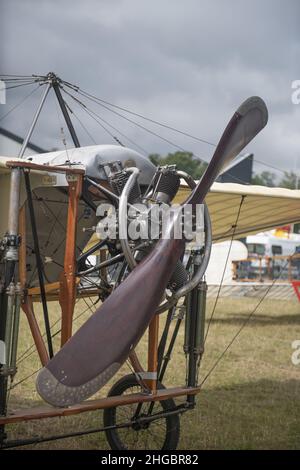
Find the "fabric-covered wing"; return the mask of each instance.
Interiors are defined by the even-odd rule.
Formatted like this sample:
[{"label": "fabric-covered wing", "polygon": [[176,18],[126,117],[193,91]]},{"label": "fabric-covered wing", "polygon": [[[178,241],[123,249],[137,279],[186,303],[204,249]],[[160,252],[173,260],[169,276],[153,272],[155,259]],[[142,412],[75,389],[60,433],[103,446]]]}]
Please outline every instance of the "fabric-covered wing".
[{"label": "fabric-covered wing", "polygon": [[[213,242],[228,240],[232,237],[233,227],[236,222],[238,212],[241,201],[243,199],[241,210],[234,238],[239,238],[288,224],[300,222],[300,190],[292,190],[281,188],[270,188],[262,186],[246,185],[231,183],[214,183],[206,198],[212,222],[213,236]],[[182,185],[174,202],[179,203],[183,202],[186,198],[190,190],[186,187]]]}]

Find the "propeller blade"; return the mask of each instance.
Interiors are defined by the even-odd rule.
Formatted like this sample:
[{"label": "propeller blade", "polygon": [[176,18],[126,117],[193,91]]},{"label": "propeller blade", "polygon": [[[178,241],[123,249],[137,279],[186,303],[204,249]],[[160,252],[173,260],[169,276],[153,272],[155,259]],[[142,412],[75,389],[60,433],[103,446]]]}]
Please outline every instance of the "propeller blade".
[{"label": "propeller blade", "polygon": [[234,114],[226,127],[209,164],[199,183],[185,203],[193,204],[203,202],[204,199],[211,186],[223,169],[231,163],[231,162],[246,146],[266,125],[268,120],[268,111],[266,105],[260,97],[253,96],[244,101]]},{"label": "propeller blade", "polygon": [[[68,406],[81,402],[99,390],[118,370],[135,347],[149,324],[159,304],[177,262],[184,250],[185,244],[184,239],[176,239],[172,237],[174,222],[170,227],[170,238],[160,240],[148,256],[144,258],[87,322],[81,327],[39,373],[36,382],[37,391],[44,400],[55,406]],[[210,187],[223,167],[229,163],[255,136],[266,124],[268,115],[266,106],[260,98],[252,97],[245,101],[234,114],[226,128],[211,160],[201,180],[185,203],[193,204],[202,203]]]}]

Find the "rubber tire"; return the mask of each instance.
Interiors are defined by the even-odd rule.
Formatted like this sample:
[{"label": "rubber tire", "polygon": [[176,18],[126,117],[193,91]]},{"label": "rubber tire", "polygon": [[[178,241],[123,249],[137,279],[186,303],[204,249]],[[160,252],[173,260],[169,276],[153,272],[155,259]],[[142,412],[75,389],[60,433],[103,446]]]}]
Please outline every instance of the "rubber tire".
[{"label": "rubber tire", "polygon": [[[167,433],[161,450],[175,450],[178,444],[180,433],[180,419],[178,414],[167,416],[166,421],[166,425]],[[135,375],[133,373],[122,378],[114,384],[109,393],[108,396],[114,396],[121,395],[129,388],[139,385]],[[106,430],[105,432],[107,440],[112,450],[127,450],[120,440],[118,434],[115,430]],[[112,426],[115,425],[115,413],[116,407],[104,409],[103,417],[104,427]],[[169,399],[159,402],[164,410],[169,410],[175,407],[176,405],[173,399]],[[165,388],[162,384],[158,383],[157,389],[161,389]]]}]

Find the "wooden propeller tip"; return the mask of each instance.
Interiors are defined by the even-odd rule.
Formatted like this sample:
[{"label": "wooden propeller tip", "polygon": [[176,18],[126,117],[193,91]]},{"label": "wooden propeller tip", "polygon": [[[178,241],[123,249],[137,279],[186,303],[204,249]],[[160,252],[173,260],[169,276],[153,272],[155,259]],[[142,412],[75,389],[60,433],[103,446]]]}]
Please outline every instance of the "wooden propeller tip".
[{"label": "wooden propeller tip", "polygon": [[[55,377],[47,367],[43,368],[39,373],[36,380],[36,388],[41,398],[51,405],[57,407],[65,407],[74,405],[80,403],[94,394],[109,381],[121,366],[119,363],[113,363],[106,369],[96,377],[84,384],[74,386],[66,385]],[[67,377],[66,373],[63,378]]]},{"label": "wooden propeller tip", "polygon": [[266,105],[263,99],[257,96],[252,96],[247,99],[241,104],[237,110],[237,113],[242,116],[246,115],[248,112],[254,110],[252,109],[256,109],[260,112],[261,120],[261,128],[265,127],[268,121],[268,110]]}]

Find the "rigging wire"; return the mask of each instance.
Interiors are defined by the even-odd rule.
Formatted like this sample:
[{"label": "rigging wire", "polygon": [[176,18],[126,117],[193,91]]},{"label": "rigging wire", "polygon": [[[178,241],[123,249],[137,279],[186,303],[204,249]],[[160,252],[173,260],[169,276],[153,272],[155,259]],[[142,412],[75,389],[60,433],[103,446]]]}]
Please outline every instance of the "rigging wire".
[{"label": "rigging wire", "polygon": [[32,75],[22,75],[6,74],[0,74],[0,78],[5,77],[12,77],[16,79],[25,78],[31,78],[34,76]]},{"label": "rigging wire", "polygon": [[[36,352],[35,345],[35,343],[34,343],[26,349],[20,356],[17,361],[17,364],[19,364],[28,358],[34,353]],[[89,310],[93,313],[92,308],[98,301],[98,300],[94,303],[90,297],[88,297],[92,305],[88,305],[86,300],[84,297],[83,299],[88,307],[73,318],[74,323],[77,320],[81,317]],[[56,336],[61,332],[61,328],[57,329],[52,335],[52,339]],[[54,322],[51,326],[51,329],[58,324],[61,320],[60,318]],[[42,338],[45,338],[46,334],[45,332],[42,336]],[[77,303],[80,299],[77,299]]]},{"label": "rigging wire", "polygon": [[[103,104],[104,103],[129,113],[146,120],[184,135],[204,143],[215,146],[215,144],[196,137],[184,132],[163,124],[151,119],[117,106],[103,100],[97,99],[102,102],[102,104],[95,101],[95,99],[90,98],[80,91],[73,88],[76,91],[82,96],[95,102],[109,111],[113,112],[119,116],[136,125],[146,131],[158,137],[176,147],[184,151],[185,149],[157,134],[123,115],[112,110]],[[287,263],[286,261],[285,266],[282,266],[278,277],[275,278],[254,309],[249,315],[215,363],[201,382],[200,386],[202,386],[212,372],[216,367],[244,328],[258,309],[276,282],[281,276],[283,270]],[[221,282],[215,304],[210,318],[205,337],[205,341],[206,341],[210,325],[215,311],[223,281],[225,272],[225,267],[224,269]],[[233,226],[233,231],[225,266],[226,267],[228,260],[240,213],[243,200],[242,198],[235,226]],[[13,85],[5,89],[11,89],[36,83],[37,80],[24,82],[24,79],[21,84]],[[1,120],[20,105],[33,93],[37,90],[38,86],[18,104],[7,113]],[[88,108],[82,103],[65,90],[63,91],[77,101],[80,106],[94,119],[88,112]],[[284,173],[284,171],[274,166],[255,159],[255,162],[269,167]],[[23,382],[39,371],[35,371],[26,378],[23,379],[11,387],[12,388]],[[102,127],[116,140],[117,138],[101,124],[97,120],[98,124]],[[84,127],[80,120],[70,108],[69,109],[79,121],[87,133],[89,132]],[[92,113],[97,115],[94,111],[89,110]],[[60,330],[53,334],[59,334]],[[91,309],[91,305],[86,310]],[[85,299],[83,299],[87,305],[88,305]],[[99,119],[104,120],[100,116]],[[206,160],[199,158],[203,161]],[[79,315],[80,317],[84,312]],[[243,199],[246,196],[242,196]],[[90,134],[88,135],[92,138]]]},{"label": "rigging wire", "polygon": [[15,388],[19,385],[26,381],[32,377],[39,372],[42,368],[41,366],[40,368],[34,371],[17,382],[15,384],[13,381],[9,388],[9,392]]},{"label": "rigging wire", "polygon": [[69,160],[66,137],[64,133],[64,125],[60,114],[61,110],[57,101],[58,100],[55,100],[55,104],[57,116],[58,118],[58,122],[60,126],[59,134],[58,138],[59,142],[61,141],[65,150],[62,151],[66,153],[66,159]]},{"label": "rigging wire", "polygon": [[[128,109],[124,107],[120,106],[98,97],[65,80],[60,81],[65,85],[88,99],[92,100],[99,105],[107,105],[111,107],[125,112],[129,114],[140,118],[149,122],[185,136],[197,141],[211,146],[216,147],[216,143],[210,141],[199,137],[170,125],[158,121],[154,119]],[[36,81],[46,81],[48,76],[36,75],[35,74],[29,75],[15,75],[11,74],[9,75],[1,74],[0,78],[6,81],[26,81],[34,79]],[[285,174],[286,171],[276,166],[255,158],[254,160],[256,164],[262,165]],[[204,162],[206,160],[196,155],[195,156]],[[114,111],[109,108],[105,108],[112,112]],[[6,89],[15,88],[13,87],[9,87]],[[174,146],[176,145],[173,143],[169,142]],[[23,85],[15,85],[19,87]],[[125,120],[125,116],[121,115]],[[139,123],[132,122],[137,125]],[[181,150],[186,151],[182,147]],[[31,83],[25,83],[26,85]],[[162,139],[162,136],[158,137]]]},{"label": "rigging wire", "polygon": [[[162,127],[168,129],[202,143],[215,147],[217,146],[217,144],[208,140],[199,137],[189,133],[167,124],[163,123],[139,113],[132,111],[127,108],[119,106],[108,101],[100,98],[81,89],[81,88],[71,84],[67,82],[62,82],[64,83],[75,91],[84,96],[98,103],[99,105],[104,104],[120,110],[137,117]],[[259,164],[273,169],[282,173],[286,173],[284,170],[274,165],[267,163],[255,158],[254,161]],[[243,153],[239,155],[244,155]]]},{"label": "rigging wire", "polygon": [[[116,114],[126,120],[149,133],[163,140],[182,151],[186,151],[187,150],[164,137],[134,121],[106,106],[107,105],[125,112],[145,120],[152,123],[173,131],[205,144],[216,147],[216,144],[205,139],[198,137],[169,125],[147,117],[139,113],[133,112],[127,108],[116,105],[93,95],[66,81],[60,81],[64,84],[84,97],[103,107],[109,111]],[[13,88],[29,85],[39,81],[46,81],[47,77],[43,76],[33,75],[31,76],[16,76],[19,78],[5,78],[6,81],[20,80],[22,81],[26,80],[26,82],[21,84],[11,86],[6,88],[7,90]],[[285,174],[285,171],[280,168],[262,161],[255,158],[255,162]],[[123,145],[121,141],[116,136],[111,134],[103,125],[102,127],[119,145]],[[144,151],[146,155],[150,153],[147,151],[123,134],[126,139]],[[245,185],[245,182],[233,175],[228,173],[233,179]],[[204,158],[194,154],[194,156],[203,162],[207,163]],[[107,121],[106,124],[118,131],[120,135],[122,135],[121,131],[116,129],[110,124]],[[10,76],[0,75],[0,77],[12,77]],[[104,119],[98,116],[102,121],[106,121]],[[94,112],[91,109],[90,112]]]},{"label": "rigging wire", "polygon": [[13,77],[6,77],[2,75],[0,75],[1,80],[5,81],[6,82],[18,82],[24,81],[24,82],[28,81],[37,80],[37,78],[33,77],[21,77],[17,78]]},{"label": "rigging wire", "polygon": [[19,102],[8,111],[8,112],[1,116],[0,121],[0,122],[7,117],[7,116],[21,105],[33,94],[40,88],[40,85],[38,85],[35,89],[31,90],[29,94],[28,94]]},{"label": "rigging wire", "polygon": [[[100,103],[98,103],[92,99],[87,97],[84,97],[92,101],[101,106],[107,110],[140,128],[149,133],[168,143],[174,147],[184,152],[187,152],[187,150],[179,145],[162,136],[131,119],[115,111]],[[250,183],[245,183],[244,181],[228,172],[229,177],[230,176],[236,181],[241,184],[248,184]],[[204,163],[206,166],[208,162],[202,157],[193,153],[193,155],[203,163]],[[73,97],[76,101],[76,99],[74,96],[69,93],[69,95]],[[83,97],[83,94],[79,92],[77,93],[80,93]],[[85,104],[82,105],[86,106]]]},{"label": "rigging wire", "polygon": [[220,295],[221,290],[223,283],[227,265],[228,263],[229,257],[231,250],[235,234],[238,224],[239,219],[241,212],[242,206],[246,196],[242,194],[240,204],[238,210],[236,219],[235,223],[232,227],[233,231],[231,236],[230,243],[225,262],[224,268],[222,274],[221,280],[219,285],[217,294],[211,314],[209,320],[204,340],[204,345],[206,342],[207,338],[211,324],[212,320],[214,316]]},{"label": "rigging wire", "polygon": [[[103,104],[99,103],[90,97],[83,95],[79,90],[78,93],[85,97],[91,101],[92,101],[114,114],[135,125],[140,128],[158,138],[166,142],[182,151],[187,152],[185,151],[187,150],[180,146],[151,130],[131,119],[116,111],[110,108]],[[198,157],[200,156],[194,155],[198,158],[204,162],[207,163],[204,158]]]},{"label": "rigging wire", "polygon": [[79,88],[73,91],[78,91],[78,93],[85,95],[85,96],[100,102],[108,105],[114,108],[118,109],[127,113],[135,116],[152,123],[173,131],[193,139],[200,142],[216,147],[216,144],[206,140],[198,137],[169,125],[160,122],[152,118],[150,118],[136,112],[134,112],[126,108],[119,106],[97,97]]},{"label": "rigging wire", "polygon": [[35,82],[39,81],[41,80],[32,77],[30,78],[19,79],[11,78],[6,78],[2,76],[0,76],[0,79],[7,84],[7,83],[11,84],[26,83],[34,81]]},{"label": "rigging wire", "polygon": [[257,159],[256,157],[255,160],[254,158],[255,163],[262,165],[275,170],[280,172],[285,175],[286,171],[282,169],[271,164],[269,164]]},{"label": "rigging wire", "polygon": [[76,119],[78,121],[82,128],[88,136],[92,142],[96,145],[97,143],[93,137],[87,129],[81,120],[78,116],[74,111],[74,110],[70,108],[69,104],[64,100],[65,104],[69,111]]},{"label": "rigging wire", "polygon": [[[246,327],[250,320],[257,311],[275,284],[281,276],[290,261],[288,259],[281,267],[278,276],[274,279],[258,302],[254,309],[250,313],[224,350],[220,355],[203,379],[200,384],[199,387],[203,385],[218,365],[229,349],[245,327]],[[293,258],[298,253],[294,252],[289,258]]]},{"label": "rigging wire", "polygon": [[6,87],[5,86],[5,91],[16,88],[23,87],[30,85],[32,85],[36,83],[36,80],[35,80],[33,81],[32,81],[20,84],[10,86]]},{"label": "rigging wire", "polygon": [[18,85],[19,86],[26,85],[31,83],[35,83],[39,82],[36,80],[32,80],[33,79],[29,80],[16,80],[18,81],[12,80],[0,80],[5,83],[5,88],[7,89],[11,87],[14,88]]},{"label": "rigging wire", "polygon": [[[110,135],[114,141],[118,143],[118,145],[119,145],[123,146],[119,139],[112,133],[102,124],[98,121],[96,120],[98,119],[93,118],[88,110],[84,108],[87,113],[88,114],[99,124],[106,133]],[[66,105],[69,107],[69,106],[65,100]]]},{"label": "rigging wire", "polygon": [[0,74],[0,79],[6,80],[10,80],[35,79],[45,80],[48,78],[45,76],[33,74],[31,75],[23,75],[5,74]]},{"label": "rigging wire", "polygon": [[[94,116],[95,116],[107,125],[117,132],[145,154],[146,155],[150,154],[149,153],[146,149],[142,147],[110,123],[90,108],[87,107],[87,105],[70,93],[62,87],[63,92],[65,93],[73,99],[80,106],[86,111],[89,116],[93,119],[102,127],[101,123],[99,123],[97,119],[93,117]],[[117,137],[113,136],[116,141]],[[120,143],[119,138],[118,140],[119,145]],[[94,115],[92,116],[91,116],[92,113]]]}]

